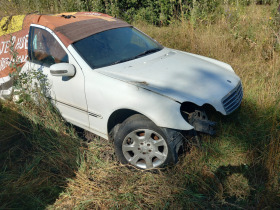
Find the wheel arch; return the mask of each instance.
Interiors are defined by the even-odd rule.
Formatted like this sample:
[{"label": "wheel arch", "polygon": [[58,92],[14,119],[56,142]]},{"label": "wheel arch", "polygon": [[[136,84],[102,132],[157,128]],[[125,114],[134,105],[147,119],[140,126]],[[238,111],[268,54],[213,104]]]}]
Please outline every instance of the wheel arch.
[{"label": "wheel arch", "polygon": [[[116,125],[120,124],[126,120],[126,119],[135,114],[139,114],[143,115],[144,114],[140,113],[136,111],[131,109],[123,108],[124,109],[119,109],[114,111],[110,116],[107,123],[107,131],[109,139],[109,140],[113,140],[112,131]],[[144,115],[146,117],[148,116],[146,116]]]},{"label": "wheel arch", "polygon": [[[161,97],[158,99],[165,99],[163,100],[159,100],[160,106],[153,105],[155,100],[145,104],[140,105],[136,103],[136,104],[125,107],[120,107],[114,110],[109,116],[107,122],[107,128],[108,139],[112,139],[113,136],[111,134],[117,132],[118,128],[116,125],[120,124],[129,117],[135,114],[140,114],[146,117],[154,123],[159,127],[174,129],[181,130],[190,130],[194,128],[185,120],[180,111],[181,103],[177,103],[171,100],[164,100],[167,98]],[[115,130],[112,133],[112,129],[117,129]]]}]

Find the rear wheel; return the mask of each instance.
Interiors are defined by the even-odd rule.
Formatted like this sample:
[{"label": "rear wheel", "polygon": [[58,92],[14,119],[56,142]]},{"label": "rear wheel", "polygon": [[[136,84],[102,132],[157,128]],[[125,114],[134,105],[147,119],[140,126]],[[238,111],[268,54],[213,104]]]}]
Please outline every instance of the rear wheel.
[{"label": "rear wheel", "polygon": [[130,164],[139,168],[144,169],[151,169],[161,167],[171,163],[175,163],[177,160],[177,154],[174,143],[169,140],[168,136],[165,131],[154,124],[154,123],[144,116],[139,114],[135,114],[124,121],[120,126],[116,134],[114,139],[115,151],[117,156],[121,163],[126,164]]}]

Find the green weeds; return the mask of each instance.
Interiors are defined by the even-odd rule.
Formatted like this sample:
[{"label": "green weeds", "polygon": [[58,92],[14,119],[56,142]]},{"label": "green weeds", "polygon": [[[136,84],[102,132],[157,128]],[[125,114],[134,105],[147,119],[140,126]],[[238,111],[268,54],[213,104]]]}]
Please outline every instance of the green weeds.
[{"label": "green weeds", "polygon": [[203,22],[212,22],[217,20],[223,14],[230,18],[234,17],[234,13],[228,9],[228,7],[241,8],[253,4],[277,4],[278,0],[258,0],[260,1],[250,0],[243,1],[235,0],[199,0],[201,1],[193,0],[160,0],[156,1],[150,0],[62,0],[58,1],[46,0],[20,0],[13,0],[9,1],[4,1],[0,2],[0,6],[7,9],[4,11],[0,12],[0,16],[6,16],[15,14],[39,12],[40,13],[51,13],[79,11],[93,11],[105,13],[125,20],[129,22],[142,21],[157,25],[168,25],[176,20],[181,20],[186,19],[191,20],[192,23]]},{"label": "green weeds", "polygon": [[[81,148],[80,141],[71,126],[66,126],[63,120],[51,105],[43,99],[39,104],[25,99],[20,105],[4,102],[0,108],[0,198],[1,208],[17,208],[82,209],[104,208],[145,209],[198,209],[224,208],[231,209],[264,208],[273,209],[280,208],[280,108],[280,60],[277,42],[280,31],[275,2],[257,1],[273,5],[257,5],[252,1],[246,1],[244,5],[237,1],[225,1],[219,5],[224,11],[213,21],[207,21],[207,18],[193,21],[189,18],[176,21],[176,17],[166,26],[159,27],[139,21],[134,25],[168,47],[208,56],[231,64],[243,82],[244,98],[240,109],[229,116],[213,116],[218,123],[217,136],[202,136],[202,145],[200,149],[194,147],[188,152],[181,156],[178,164],[156,172],[146,172],[120,165],[116,161],[111,143],[91,136],[92,142]],[[103,9],[101,1],[84,1],[87,9],[96,5]],[[116,1],[106,1],[108,8]],[[117,6],[113,9],[117,13]],[[201,17],[198,12],[196,17]],[[161,20],[166,20],[164,15]],[[76,7],[82,4],[77,3]]]},{"label": "green weeds", "polygon": [[38,105],[31,100],[22,102],[19,106],[10,102],[1,102],[0,117],[0,141],[1,145],[0,150],[0,208],[3,209],[11,208],[38,209],[44,208],[49,203],[54,201],[67,183],[67,179],[74,176],[78,166],[77,162],[79,155],[79,140],[74,133],[71,127],[65,126],[60,116],[53,109],[49,103],[45,100]]}]

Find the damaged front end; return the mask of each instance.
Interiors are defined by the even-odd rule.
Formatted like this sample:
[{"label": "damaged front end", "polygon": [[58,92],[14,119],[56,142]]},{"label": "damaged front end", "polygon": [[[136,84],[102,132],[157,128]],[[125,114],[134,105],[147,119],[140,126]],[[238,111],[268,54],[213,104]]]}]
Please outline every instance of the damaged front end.
[{"label": "damaged front end", "polygon": [[188,119],[189,123],[193,126],[196,131],[208,134],[213,135],[216,133],[214,127],[216,124],[216,122],[211,122],[213,121],[208,120],[208,118],[205,112],[206,111],[200,110],[195,110],[194,112],[190,113],[189,114]]},{"label": "damaged front end", "polygon": [[215,129],[216,122],[211,121],[209,120],[205,111],[203,108],[196,105],[192,103],[183,103],[181,107],[181,113],[183,117],[189,124],[193,126],[195,131],[212,135],[216,134]]}]

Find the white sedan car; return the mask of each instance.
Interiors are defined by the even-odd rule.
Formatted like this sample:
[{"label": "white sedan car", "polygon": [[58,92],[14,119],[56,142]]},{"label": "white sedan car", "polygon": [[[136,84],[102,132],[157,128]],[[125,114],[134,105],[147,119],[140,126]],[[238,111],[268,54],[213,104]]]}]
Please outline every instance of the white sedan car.
[{"label": "white sedan car", "polygon": [[[25,64],[24,69],[37,69],[47,75],[51,89],[51,97],[64,118],[73,124],[107,139],[114,141],[115,152],[121,163],[135,166],[142,169],[150,169],[178,162],[178,152],[182,146],[184,139],[181,132],[194,131],[214,134],[213,122],[209,121],[204,108],[208,106],[224,115],[228,115],[238,108],[241,102],[243,95],[242,87],[240,79],[228,64],[209,58],[164,47],[154,40],[137,29],[127,24],[121,24],[114,27],[101,25],[102,29],[98,30],[87,30],[91,27],[98,27],[93,24],[87,27],[82,26],[77,19],[65,26],[59,26],[47,24],[32,24],[30,28],[28,45],[29,61]],[[68,42],[63,41],[62,36],[70,38]],[[115,25],[112,20],[108,25]],[[85,25],[89,23],[82,20]],[[70,15],[68,19],[73,20]]]}]

